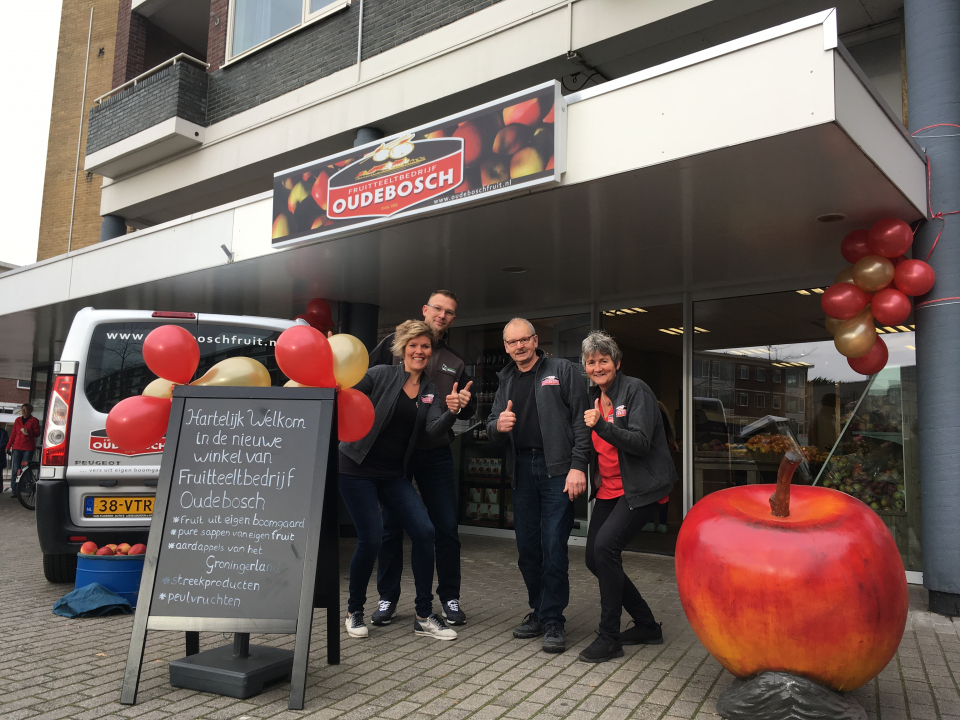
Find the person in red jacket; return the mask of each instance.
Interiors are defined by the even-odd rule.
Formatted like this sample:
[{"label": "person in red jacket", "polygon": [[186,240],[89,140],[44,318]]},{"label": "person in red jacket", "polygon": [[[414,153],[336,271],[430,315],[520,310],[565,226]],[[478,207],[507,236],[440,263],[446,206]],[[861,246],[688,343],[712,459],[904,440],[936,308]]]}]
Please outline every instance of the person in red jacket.
[{"label": "person in red jacket", "polygon": [[36,439],[41,433],[38,420],[32,416],[33,406],[29,404],[22,404],[21,409],[21,417],[15,420],[6,450],[12,456],[11,485],[12,497],[17,498],[17,487],[16,482],[22,467],[29,463],[36,446]]}]

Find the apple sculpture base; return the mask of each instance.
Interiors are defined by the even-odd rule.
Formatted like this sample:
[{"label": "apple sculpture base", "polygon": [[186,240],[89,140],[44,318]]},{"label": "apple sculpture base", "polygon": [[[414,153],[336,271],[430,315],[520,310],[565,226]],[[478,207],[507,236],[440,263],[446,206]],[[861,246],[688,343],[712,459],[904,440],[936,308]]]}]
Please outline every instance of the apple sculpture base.
[{"label": "apple sculpture base", "polygon": [[[898,649],[908,614],[908,592],[903,564],[892,535],[878,515],[860,501],[837,491],[819,487],[801,486],[791,488],[790,480],[802,457],[792,450],[783,457],[774,494],[770,485],[739,486],[712,493],[696,503],[683,522],[676,545],[676,573],[681,604],[695,634],[715,659],[740,681],[727,707],[734,708],[733,696],[749,697],[764,689],[777,696],[785,690],[759,678],[770,672],[790,674],[790,693],[823,695],[826,688],[835,693],[847,693],[864,685],[887,665]],[[733,716],[762,720],[807,717],[803,715],[765,714],[754,712]],[[761,702],[758,695],[744,704]],[[808,717],[843,717],[829,714]]]},{"label": "apple sculpture base", "polygon": [[852,697],[834,691],[801,676],[780,672],[765,672],[750,680],[736,680],[718,697],[716,713],[727,720],[867,720],[867,713]]}]

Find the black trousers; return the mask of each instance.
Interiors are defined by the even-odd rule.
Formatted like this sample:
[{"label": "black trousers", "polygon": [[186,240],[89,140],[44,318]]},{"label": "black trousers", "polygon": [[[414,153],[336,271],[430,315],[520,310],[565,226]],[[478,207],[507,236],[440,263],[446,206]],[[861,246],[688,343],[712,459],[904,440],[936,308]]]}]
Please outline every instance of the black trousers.
[{"label": "black trousers", "polygon": [[652,611],[633,583],[624,572],[622,562],[622,550],[639,532],[644,525],[657,519],[660,505],[655,502],[631,511],[625,497],[612,499],[596,499],[589,526],[586,549],[586,566],[599,580],[601,608],[599,634],[614,639],[619,639],[622,610],[626,610],[638,626],[654,624],[655,620]]}]

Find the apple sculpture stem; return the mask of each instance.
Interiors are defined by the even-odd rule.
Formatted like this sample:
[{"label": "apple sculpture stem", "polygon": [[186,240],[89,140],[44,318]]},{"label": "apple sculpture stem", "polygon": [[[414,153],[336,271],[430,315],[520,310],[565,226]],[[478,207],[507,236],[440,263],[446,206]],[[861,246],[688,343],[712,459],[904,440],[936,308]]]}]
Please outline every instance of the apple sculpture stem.
[{"label": "apple sculpture stem", "polygon": [[784,456],[779,467],[776,486],[776,490],[769,500],[772,515],[779,518],[786,518],[790,516],[790,489],[792,478],[797,468],[802,463],[802,457],[797,451],[788,451]]}]

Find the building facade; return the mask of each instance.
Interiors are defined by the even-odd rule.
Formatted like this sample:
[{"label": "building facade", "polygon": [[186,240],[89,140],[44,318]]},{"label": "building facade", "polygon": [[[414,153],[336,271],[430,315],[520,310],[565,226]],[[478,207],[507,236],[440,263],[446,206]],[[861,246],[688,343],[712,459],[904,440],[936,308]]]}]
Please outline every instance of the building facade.
[{"label": "building facade", "polygon": [[[294,317],[315,297],[336,306],[341,327],[369,339],[417,312],[431,288],[451,287],[461,296],[460,313],[450,339],[467,359],[486,413],[505,359],[499,335],[503,321],[520,314],[531,318],[548,353],[577,360],[580,339],[591,329],[607,328],[625,348],[624,371],[644,378],[656,392],[671,429],[680,477],[658,532],[643,533],[636,549],[670,553],[684,514],[703,494],[736,484],[764,481],[790,442],[804,448],[802,481],[833,486],[874,506],[895,535],[912,581],[927,580],[920,489],[916,349],[923,322],[911,316],[903,326],[879,328],[892,353],[888,370],[869,379],[851,372],[826,331],[818,297],[843,265],[838,246],[844,235],[890,215],[912,223],[927,219],[927,150],[910,135],[908,12],[899,1],[855,2],[676,0],[461,0],[439,3],[422,0],[122,0],[115,14],[111,89],[93,97],[85,126],[83,171],[98,179],[103,243],[0,277],[0,289],[41,282],[45,292],[0,316],[0,336],[28,327],[34,344],[0,356],[0,371],[24,374],[54,362],[75,310],[86,305]],[[474,129],[478,146],[454,192],[412,213],[349,224],[333,216],[326,192],[306,189],[344,165],[355,144],[376,153],[380,137],[392,147],[429,130],[427,138],[462,137],[467,157]],[[485,532],[510,533],[513,510],[501,450],[487,445],[480,427],[467,423],[456,444],[462,525]],[[511,114],[511,98],[531,89],[556,87],[557,102],[540,101],[529,117]],[[960,583],[939,573],[935,592],[960,598]],[[585,535],[590,509],[578,505],[576,534]],[[502,108],[489,128],[478,119]],[[520,187],[530,173],[544,182]]]}]

